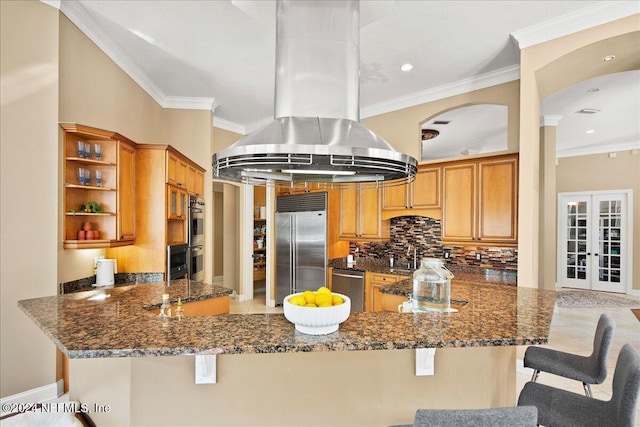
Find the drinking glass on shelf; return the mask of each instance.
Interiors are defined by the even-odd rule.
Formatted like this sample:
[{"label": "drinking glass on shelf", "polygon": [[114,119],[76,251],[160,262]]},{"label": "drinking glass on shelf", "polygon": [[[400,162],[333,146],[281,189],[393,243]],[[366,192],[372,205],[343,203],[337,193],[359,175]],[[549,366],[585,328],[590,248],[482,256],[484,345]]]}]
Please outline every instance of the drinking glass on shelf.
[{"label": "drinking glass on shelf", "polygon": [[101,148],[100,144],[94,144],[94,153],[97,160],[100,160],[101,158]]},{"label": "drinking glass on shelf", "polygon": [[81,185],[88,185],[90,180],[90,172],[88,169],[82,168],[78,168],[78,179]]},{"label": "drinking glass on shelf", "polygon": [[84,157],[84,147],[85,145],[83,141],[77,141],[77,154],[80,158]]},{"label": "drinking glass on shelf", "polygon": [[88,159],[91,155],[91,147],[90,143],[86,142],[84,144],[84,157]]},{"label": "drinking glass on shelf", "polygon": [[95,173],[96,186],[99,187],[101,187],[102,181],[102,173],[100,170],[96,170]]}]

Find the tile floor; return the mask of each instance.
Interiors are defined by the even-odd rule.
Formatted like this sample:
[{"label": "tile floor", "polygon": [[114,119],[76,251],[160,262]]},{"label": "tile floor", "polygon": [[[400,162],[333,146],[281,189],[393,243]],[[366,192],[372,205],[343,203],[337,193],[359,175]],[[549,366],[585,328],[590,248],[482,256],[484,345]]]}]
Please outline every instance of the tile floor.
[{"label": "tile floor", "polygon": [[[631,343],[636,350],[640,352],[640,322],[628,308],[587,309],[583,308],[557,308],[552,319],[548,346],[562,351],[585,355],[589,355],[592,349],[594,332],[598,320],[601,313],[605,312],[610,314],[617,323],[609,359],[609,373],[605,382],[600,385],[592,385],[592,392],[595,399],[609,400],[611,396],[613,374],[618,354],[622,346],[626,343]],[[241,302],[231,300],[231,313],[241,313],[245,314],[271,312],[283,312],[281,307],[272,308],[265,305],[265,294],[259,294],[252,300]],[[583,394],[582,384],[576,381],[570,380],[550,374],[541,373],[538,379],[541,383]],[[517,379],[516,390],[518,394],[524,385],[531,377],[531,370],[520,367],[517,373]],[[636,426],[640,426],[640,404],[636,412]]]}]

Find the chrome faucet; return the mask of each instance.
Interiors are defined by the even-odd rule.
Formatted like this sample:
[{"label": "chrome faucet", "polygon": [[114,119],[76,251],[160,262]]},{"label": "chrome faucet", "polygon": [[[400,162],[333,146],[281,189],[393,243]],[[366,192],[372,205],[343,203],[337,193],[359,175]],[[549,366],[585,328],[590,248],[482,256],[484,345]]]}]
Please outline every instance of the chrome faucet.
[{"label": "chrome faucet", "polygon": [[417,249],[418,248],[413,245],[409,244],[408,246],[407,255],[408,259],[411,255],[411,251],[413,247],[413,266],[412,266],[410,261],[407,262],[409,268],[417,269]]}]

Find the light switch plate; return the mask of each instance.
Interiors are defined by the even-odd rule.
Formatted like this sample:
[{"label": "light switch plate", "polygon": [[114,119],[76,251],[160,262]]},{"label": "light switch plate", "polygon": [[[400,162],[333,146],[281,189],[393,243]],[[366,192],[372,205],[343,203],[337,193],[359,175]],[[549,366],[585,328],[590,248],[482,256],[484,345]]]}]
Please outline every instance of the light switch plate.
[{"label": "light switch plate", "polygon": [[217,382],[217,378],[216,355],[195,355],[195,384],[213,384]]},{"label": "light switch plate", "polygon": [[430,376],[435,375],[435,356],[436,348],[417,348],[416,351],[416,355],[415,376]]}]

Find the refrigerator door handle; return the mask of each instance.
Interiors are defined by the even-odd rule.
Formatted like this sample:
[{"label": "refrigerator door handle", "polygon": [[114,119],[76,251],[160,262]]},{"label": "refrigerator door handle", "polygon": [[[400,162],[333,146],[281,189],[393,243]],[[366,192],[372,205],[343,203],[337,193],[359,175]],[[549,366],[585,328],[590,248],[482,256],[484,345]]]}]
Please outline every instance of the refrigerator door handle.
[{"label": "refrigerator door handle", "polygon": [[[291,215],[290,225],[291,224],[289,231],[290,235],[289,239],[290,245],[289,245],[291,264],[293,266],[295,266],[297,261],[296,256],[295,231],[296,219],[294,215]],[[296,292],[296,271],[295,267],[290,269],[290,293],[292,294]]]}]

